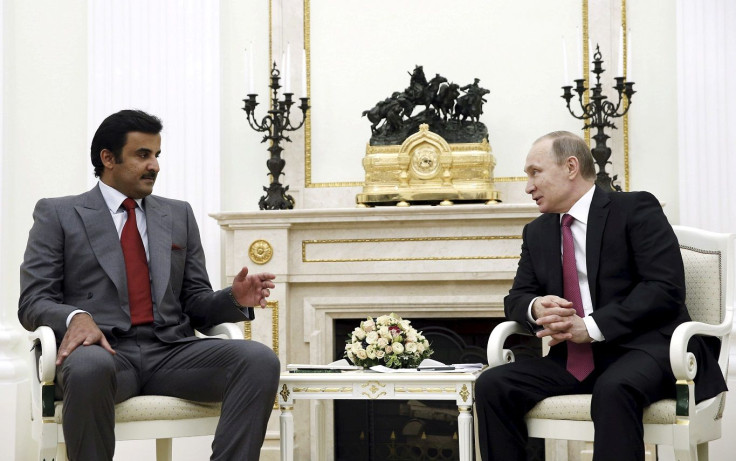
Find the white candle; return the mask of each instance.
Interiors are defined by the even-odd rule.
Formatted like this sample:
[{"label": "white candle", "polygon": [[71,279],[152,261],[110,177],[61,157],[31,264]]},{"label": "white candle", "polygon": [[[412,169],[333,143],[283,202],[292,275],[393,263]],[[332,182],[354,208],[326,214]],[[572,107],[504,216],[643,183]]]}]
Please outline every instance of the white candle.
[{"label": "white candle", "polygon": [[285,92],[290,94],[291,90],[291,60],[290,43],[287,43],[286,60],[286,75]]},{"label": "white candle", "polygon": [[249,52],[247,48],[246,47],[244,58],[245,58],[244,63],[245,74],[245,78],[244,82],[245,82],[246,91],[249,91],[249,79],[250,75],[249,64]]},{"label": "white candle", "polygon": [[618,57],[617,76],[624,76],[623,62],[624,46],[623,47],[624,39],[624,31],[621,25],[620,32],[618,52]]},{"label": "white candle", "polygon": [[563,86],[569,85],[568,84],[569,79],[568,70],[568,59],[566,47],[566,42],[564,36],[562,38],[563,66],[563,70],[564,68],[563,77]]},{"label": "white candle", "polygon": [[577,49],[577,58],[578,56],[577,63],[578,63],[577,68],[577,74],[576,78],[583,78],[583,58],[582,37],[579,26],[576,30],[577,42],[576,41]]},{"label": "white candle", "polygon": [[249,94],[255,94],[254,88],[253,57],[254,51],[253,42],[251,41],[249,46],[248,57],[248,74]]},{"label": "white candle", "polygon": [[302,51],[302,62],[301,85],[301,90],[303,97],[308,97],[307,90],[307,76],[306,55],[306,51],[304,48]]},{"label": "white candle", "polygon": [[283,51],[281,57],[280,70],[281,86],[284,87],[286,78],[285,73],[285,54]]},{"label": "white candle", "polygon": [[627,36],[627,61],[626,80],[633,83],[632,63],[633,59],[632,58],[632,33],[629,29]]}]

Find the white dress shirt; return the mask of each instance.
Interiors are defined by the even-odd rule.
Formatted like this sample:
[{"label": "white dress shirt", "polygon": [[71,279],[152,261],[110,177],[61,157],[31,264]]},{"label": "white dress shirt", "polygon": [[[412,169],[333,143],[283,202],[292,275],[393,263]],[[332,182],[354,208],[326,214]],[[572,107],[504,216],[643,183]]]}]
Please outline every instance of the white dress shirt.
[{"label": "white dress shirt", "polygon": [[[591,315],[593,311],[593,307],[587,273],[586,254],[586,241],[588,217],[593,196],[596,186],[592,186],[590,190],[583,195],[571,208],[567,213],[575,219],[571,226],[575,249],[575,257],[579,283],[581,297],[585,315],[583,319],[590,337],[595,341],[603,341],[605,338]],[[532,314],[532,305],[537,298],[533,299],[529,306],[528,315],[529,319],[534,322]],[[562,256],[562,239],[560,244]],[[560,221],[564,215],[560,214]]]}]

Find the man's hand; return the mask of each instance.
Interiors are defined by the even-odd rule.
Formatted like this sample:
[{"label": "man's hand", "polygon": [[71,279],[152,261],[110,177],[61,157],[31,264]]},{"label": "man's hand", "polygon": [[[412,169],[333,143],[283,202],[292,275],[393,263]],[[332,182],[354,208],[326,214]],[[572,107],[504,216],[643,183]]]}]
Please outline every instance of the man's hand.
[{"label": "man's hand", "polygon": [[578,316],[571,302],[556,296],[548,295],[548,296],[537,298],[532,307],[532,312],[537,324],[544,328],[535,334],[540,338],[550,336],[551,338],[549,345],[552,346],[568,340],[577,343],[592,342],[582,318]]},{"label": "man's hand", "polygon": [[232,286],[232,294],[240,305],[245,306],[255,306],[259,305],[264,309],[267,304],[267,297],[270,296],[270,289],[275,288],[275,284],[271,280],[275,279],[275,275],[268,273],[262,273],[249,275],[247,267],[243,267],[239,273],[235,276]]},{"label": "man's hand", "polygon": [[88,346],[94,344],[98,344],[113,355],[117,353],[111,347],[104,335],[94,321],[91,316],[85,313],[78,313],[72,317],[65,335],[59,347],[57,355],[56,364],[58,367],[79,345]]}]

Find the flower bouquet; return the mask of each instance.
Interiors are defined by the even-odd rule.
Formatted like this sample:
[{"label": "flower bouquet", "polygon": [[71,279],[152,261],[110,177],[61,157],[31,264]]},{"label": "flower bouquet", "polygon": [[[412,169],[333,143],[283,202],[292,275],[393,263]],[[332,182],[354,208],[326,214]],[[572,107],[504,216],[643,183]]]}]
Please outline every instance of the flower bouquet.
[{"label": "flower bouquet", "polygon": [[378,365],[384,365],[390,368],[413,368],[418,366],[422,360],[430,357],[433,353],[429,343],[423,335],[412,327],[409,320],[404,320],[392,312],[391,314],[377,317],[375,321],[370,316],[350,333],[346,342],[345,355],[355,365],[367,368]]}]

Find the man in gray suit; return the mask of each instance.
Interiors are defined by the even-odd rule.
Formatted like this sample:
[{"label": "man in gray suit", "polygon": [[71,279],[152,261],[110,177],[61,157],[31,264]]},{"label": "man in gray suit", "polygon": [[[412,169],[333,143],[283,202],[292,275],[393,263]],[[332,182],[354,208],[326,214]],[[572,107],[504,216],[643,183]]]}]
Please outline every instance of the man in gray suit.
[{"label": "man in gray suit", "polygon": [[166,395],[199,401],[222,401],[222,413],[212,446],[212,460],[258,460],[278,385],[280,364],[273,351],[259,342],[196,339],[193,331],[222,323],[253,319],[253,306],[265,307],[275,275],[264,273],[251,275],[245,266],[234,279],[232,286],[214,293],[209,282],[197,225],[189,203],[151,195],[158,172],[162,125],[159,119],[141,111],[123,110],[104,119],[92,140],[91,159],[100,183],[82,195],[39,200],[21,269],[20,322],[29,331],[43,325],[52,327],[58,341],[57,378],[63,401],[63,429],[69,458],[73,461],[112,460],[114,451],[114,405],[136,395]]}]

